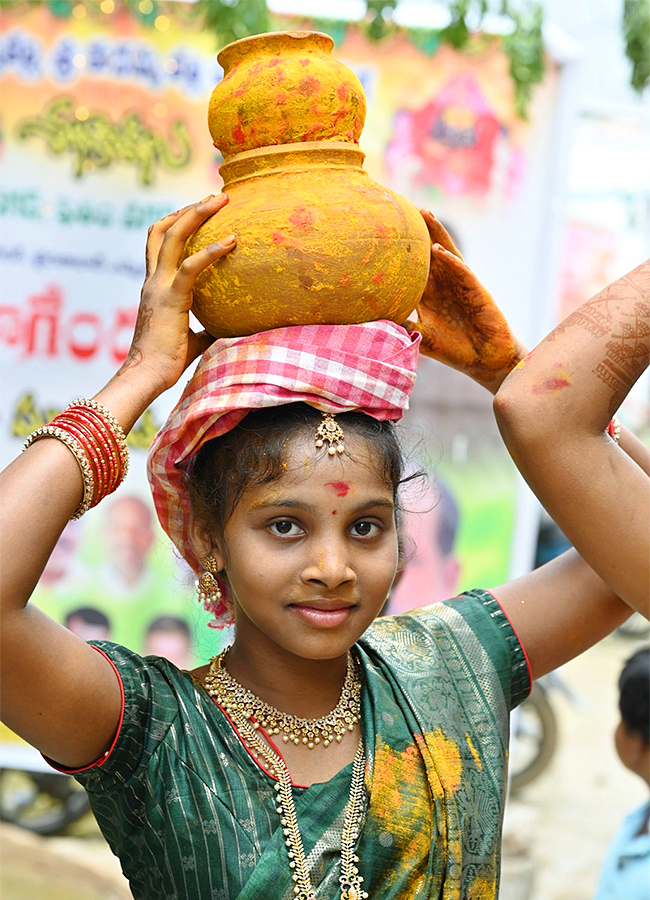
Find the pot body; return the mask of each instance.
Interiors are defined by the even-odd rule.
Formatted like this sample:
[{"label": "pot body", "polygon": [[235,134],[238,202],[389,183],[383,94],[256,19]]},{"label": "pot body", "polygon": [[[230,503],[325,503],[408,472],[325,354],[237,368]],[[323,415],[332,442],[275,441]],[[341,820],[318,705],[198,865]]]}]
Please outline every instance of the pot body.
[{"label": "pot body", "polygon": [[430,239],[424,221],[415,206],[401,196],[371,181],[362,167],[364,155],[356,145],[339,142],[303,142],[253,150],[233,156],[220,168],[230,203],[205,223],[188,242],[185,253],[195,252],[233,232],[238,237],[235,249],[200,274],[195,283],[193,313],[214,337],[245,335],[273,328],[299,324],[349,324],[385,318],[401,324],[414,309],[426,286],[430,256]]},{"label": "pot body", "polygon": [[331,57],[332,37],[316,32],[279,32],[250,37],[230,44],[219,53],[218,60],[224,70],[224,78],[214,89],[208,107],[208,124],[215,145],[226,159],[233,154],[267,146],[304,141],[311,142],[325,140],[358,143],[365,119],[366,107],[364,91],[357,77],[351,69]]}]

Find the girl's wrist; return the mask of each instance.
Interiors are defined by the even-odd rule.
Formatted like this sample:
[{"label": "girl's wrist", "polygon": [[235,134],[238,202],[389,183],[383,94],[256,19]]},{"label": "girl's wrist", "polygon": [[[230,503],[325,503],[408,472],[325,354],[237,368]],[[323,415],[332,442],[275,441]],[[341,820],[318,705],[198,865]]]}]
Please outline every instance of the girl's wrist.
[{"label": "girl's wrist", "polygon": [[151,404],[169,388],[161,378],[146,365],[142,364],[135,367],[122,367],[105,386],[93,398],[110,410],[126,434],[130,432],[135,423]]},{"label": "girl's wrist", "polygon": [[516,338],[513,337],[513,354],[506,364],[500,369],[494,372],[491,379],[483,384],[495,397],[502,385],[508,377],[526,358],[530,352],[526,346]]}]

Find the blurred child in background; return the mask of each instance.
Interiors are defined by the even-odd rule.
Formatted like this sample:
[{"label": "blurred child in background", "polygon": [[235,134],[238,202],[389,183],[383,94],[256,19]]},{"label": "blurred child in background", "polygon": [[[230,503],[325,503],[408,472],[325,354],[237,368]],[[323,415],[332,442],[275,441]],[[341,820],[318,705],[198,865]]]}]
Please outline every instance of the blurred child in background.
[{"label": "blurred child in background", "polygon": [[[608,850],[595,900],[650,900],[650,837],[649,828],[650,802],[647,798],[642,804],[627,815],[613,838]],[[650,786],[650,647],[638,651],[625,663],[619,679],[619,706],[621,719],[615,733],[615,744],[618,755],[624,765]]]}]

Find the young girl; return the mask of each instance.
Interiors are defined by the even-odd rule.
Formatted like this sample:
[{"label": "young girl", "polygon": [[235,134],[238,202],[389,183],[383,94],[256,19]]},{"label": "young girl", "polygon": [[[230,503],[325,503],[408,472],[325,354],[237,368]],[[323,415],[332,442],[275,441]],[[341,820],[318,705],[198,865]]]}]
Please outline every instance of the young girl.
[{"label": "young girl", "polygon": [[[193,279],[235,246],[233,236],[179,263],[188,236],[227,201],[220,196],[187,208],[152,226],[147,243],[147,271],[132,348],[123,367],[92,401],[78,401],[30,440],[28,448],[2,475],[2,648],[3,714],[7,724],[86,786],[100,826],[121,862],[136,900],[203,900],[291,898],[495,898],[497,891],[510,709],[525,697],[531,681],[586,649],[625,619],[630,611],[573,551],[515,582],[375,622],[394,579],[399,557],[398,517],[403,465],[392,422],[401,416],[414,380],[419,337],[387,321],[365,325],[294,327],[212,344],[152,448],[149,473],[161,522],[200,577],[200,596],[221,624],[234,615],[237,635],[229,651],[192,673],[108,642],[86,643],[30,606],[29,597],[64,525],[117,486],[127,465],[123,436],[152,400],[173,384],[210,340],[188,332]],[[495,305],[456,256],[437,243],[448,239],[429,214],[433,271],[419,311],[427,350],[462,368],[494,391],[521,355]]]}]

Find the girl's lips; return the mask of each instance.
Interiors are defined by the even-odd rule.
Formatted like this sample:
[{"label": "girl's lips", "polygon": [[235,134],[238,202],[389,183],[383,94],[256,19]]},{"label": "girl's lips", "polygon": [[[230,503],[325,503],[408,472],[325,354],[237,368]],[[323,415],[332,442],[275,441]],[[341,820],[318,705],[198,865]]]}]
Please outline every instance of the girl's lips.
[{"label": "girl's lips", "polygon": [[293,605],[289,608],[293,610],[311,625],[320,628],[333,628],[338,626],[345,622],[350,616],[354,607],[350,606],[341,607],[333,609],[324,609],[302,605]]}]

